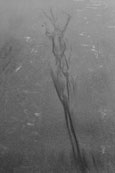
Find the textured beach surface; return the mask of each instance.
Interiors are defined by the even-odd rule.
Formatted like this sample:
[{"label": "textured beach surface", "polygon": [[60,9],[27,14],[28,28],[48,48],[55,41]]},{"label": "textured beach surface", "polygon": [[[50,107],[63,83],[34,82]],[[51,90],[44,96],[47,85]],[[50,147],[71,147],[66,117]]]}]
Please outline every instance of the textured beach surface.
[{"label": "textured beach surface", "polygon": [[[59,26],[62,26],[66,20],[66,13],[73,15],[66,32],[65,37],[67,41],[67,46],[66,55],[69,56],[70,46],[72,46],[72,53],[71,60],[72,74],[76,79],[77,86],[76,87],[74,119],[75,128],[81,147],[89,151],[97,151],[102,154],[107,154],[115,156],[114,150],[115,142],[115,36],[115,3],[113,0],[109,1],[105,0],[47,0],[27,0],[9,0],[1,0],[0,3],[0,151],[1,157],[0,166],[2,171],[7,171],[4,167],[8,167],[6,161],[3,162],[5,166],[1,166],[3,161],[8,157],[12,159],[17,158],[16,162],[13,166],[9,166],[9,171],[11,171],[15,168],[17,172],[28,172],[28,168],[32,172],[38,172],[38,167],[33,171],[32,167],[26,166],[21,161],[23,156],[28,158],[41,150],[45,150],[47,154],[54,150],[57,153],[63,151],[68,155],[71,150],[71,147],[66,128],[64,116],[63,108],[59,100],[52,82],[49,71],[49,62],[54,61],[51,44],[47,37],[45,35],[44,23],[47,23],[49,27],[53,28],[50,23],[43,13],[43,9],[48,15],[50,6],[58,19]],[[20,165],[24,165],[18,170]],[[38,159],[39,158],[34,158],[34,161]]]}]

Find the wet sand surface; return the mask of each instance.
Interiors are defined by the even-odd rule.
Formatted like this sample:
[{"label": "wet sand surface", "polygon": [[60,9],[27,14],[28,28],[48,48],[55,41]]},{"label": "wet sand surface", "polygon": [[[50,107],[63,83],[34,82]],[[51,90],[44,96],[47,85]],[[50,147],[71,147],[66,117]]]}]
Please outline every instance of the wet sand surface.
[{"label": "wet sand surface", "polygon": [[72,57],[71,61],[72,67],[72,73],[76,78],[77,82],[76,95],[75,113],[74,117],[76,130],[81,146],[90,150],[98,150],[101,152],[108,152],[112,153],[114,149],[115,140],[115,66],[115,58],[114,60],[115,50],[114,46],[115,44],[115,5],[114,1],[90,0],[84,1],[86,0],[61,1],[61,4],[57,1],[31,1],[13,1],[7,2],[9,1],[1,2],[0,3],[1,14],[0,19],[1,26],[0,31],[1,38],[0,49],[0,131],[0,152],[3,153],[11,150],[22,151],[26,153],[39,151],[38,146],[43,145],[48,151],[53,150],[58,151],[65,150],[67,153],[71,148],[66,129],[63,110],[62,106],[57,97],[49,72],[49,68],[48,64],[49,60],[53,60],[53,56],[51,50],[51,44],[45,36],[45,31],[42,25],[47,21],[42,12],[42,8],[48,12],[51,6],[58,17],[60,25],[64,22],[66,15],[64,11],[72,15],[72,19],[65,35],[68,41],[68,46],[72,45]]}]

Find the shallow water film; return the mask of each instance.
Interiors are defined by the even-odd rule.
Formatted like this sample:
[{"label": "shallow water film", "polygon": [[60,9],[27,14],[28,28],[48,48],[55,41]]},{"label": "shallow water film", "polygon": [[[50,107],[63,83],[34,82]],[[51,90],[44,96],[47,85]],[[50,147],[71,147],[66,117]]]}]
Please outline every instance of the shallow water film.
[{"label": "shallow water film", "polygon": [[115,173],[115,36],[115,4],[114,0],[44,0],[0,0],[0,173],[80,173]]}]

